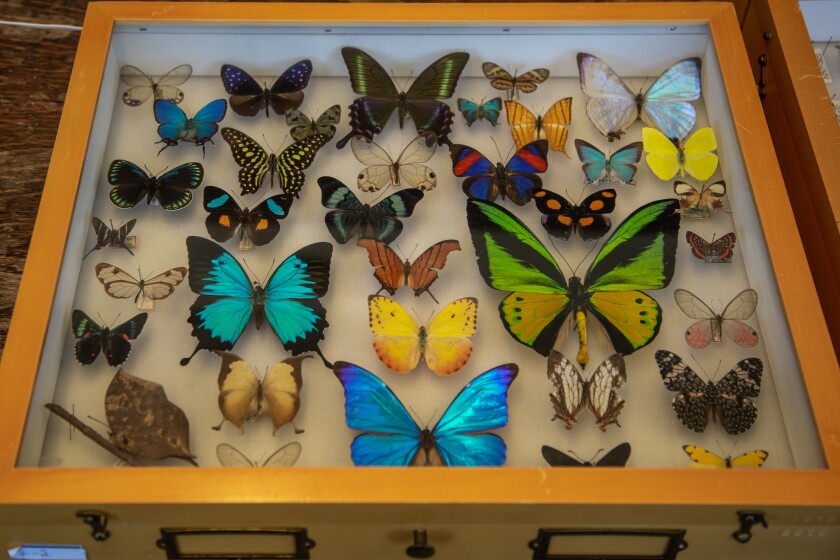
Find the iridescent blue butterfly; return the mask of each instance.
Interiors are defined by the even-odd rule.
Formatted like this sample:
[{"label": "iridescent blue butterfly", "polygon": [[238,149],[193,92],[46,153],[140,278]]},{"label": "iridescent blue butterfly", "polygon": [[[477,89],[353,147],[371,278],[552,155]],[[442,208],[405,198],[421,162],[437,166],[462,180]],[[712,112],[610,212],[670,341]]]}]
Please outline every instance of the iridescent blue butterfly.
[{"label": "iridescent blue butterfly", "polygon": [[177,145],[179,140],[193,142],[204,150],[204,143],[212,141],[212,137],[219,129],[218,123],[224,118],[227,108],[226,100],[220,99],[212,101],[206,105],[192,118],[188,118],[182,109],[176,104],[167,100],[160,99],[155,101],[154,106],[155,119],[159,123],[158,132],[161,138],[159,142],[165,144],[158,154],[168,147]]},{"label": "iridescent blue butterfly", "polygon": [[476,121],[486,119],[494,126],[496,126],[501,110],[502,99],[498,97],[486,102],[477,103],[471,100],[460,98],[457,100],[458,108],[461,112],[466,120],[468,126],[472,126]]},{"label": "iridescent blue butterfly", "polygon": [[588,182],[595,183],[617,179],[623,184],[635,184],[633,178],[637,170],[636,163],[638,163],[642,154],[643,142],[634,142],[620,149],[608,157],[600,150],[591,144],[582,140],[576,139],[575,146]]},{"label": "iridescent blue butterfly", "polygon": [[522,206],[531,200],[533,192],[542,187],[542,179],[535,174],[545,172],[547,168],[547,154],[549,146],[547,140],[537,140],[525,145],[517,151],[507,164],[498,163],[494,164],[478,151],[466,145],[451,145],[450,151],[455,177],[466,177],[461,188],[467,196],[493,202],[500,194],[503,199],[507,196],[516,204]]},{"label": "iridescent blue butterfly", "polygon": [[515,364],[501,365],[480,375],[465,386],[452,402],[433,429],[420,429],[411,417],[405,407],[389,388],[376,376],[360,367],[346,362],[335,362],[334,371],[344,387],[346,399],[346,421],[349,428],[366,432],[356,437],[351,446],[351,457],[356,466],[397,466],[442,464],[449,466],[501,466],[506,460],[506,447],[502,437],[484,432],[503,427],[508,423],[507,393],[520,368]]},{"label": "iridescent blue butterfly", "polygon": [[248,116],[254,116],[264,108],[266,117],[269,117],[269,106],[279,115],[285,115],[288,110],[297,108],[301,105],[304,98],[303,90],[308,84],[313,68],[311,60],[305,59],[296,63],[286,70],[274,83],[271,88],[261,86],[249,73],[233,65],[226,64],[221,67],[221,75],[225,89],[230,95],[230,104],[233,111],[239,115]]},{"label": "iridescent blue butterfly", "polygon": [[260,328],[266,318],[286,350],[295,355],[315,351],[330,368],[317,345],[324,338],[323,331],[328,326],[325,309],[319,300],[328,291],[332,245],[324,242],[307,245],[291,255],[280,264],[263,287],[258,281],[252,282],[234,257],[219,245],[205,238],[190,236],[186,241],[188,251],[190,288],[199,296],[190,308],[191,314],[187,322],[193,325],[192,335],[198,339],[197,347],[190,356],[180,361],[185,366],[199,350],[231,350],[253,315],[256,328]]}]

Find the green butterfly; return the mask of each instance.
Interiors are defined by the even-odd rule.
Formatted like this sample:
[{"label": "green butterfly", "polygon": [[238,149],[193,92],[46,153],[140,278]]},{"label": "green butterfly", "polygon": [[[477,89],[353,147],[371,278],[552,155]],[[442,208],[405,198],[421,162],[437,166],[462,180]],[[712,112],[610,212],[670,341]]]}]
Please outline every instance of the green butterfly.
[{"label": "green butterfly", "polygon": [[222,128],[221,135],[230,146],[234,160],[241,167],[238,176],[243,195],[253,193],[260,189],[266,175],[270,175],[270,183],[273,188],[275,174],[283,193],[299,197],[299,192],[305,181],[304,170],[311,165],[318,150],[330,140],[329,136],[322,134],[314,134],[295,142],[278,154],[267,152],[253,139],[241,131],[231,128]]},{"label": "green butterfly", "polygon": [[505,209],[492,203],[470,198],[467,204],[468,222],[481,274],[488,285],[499,290],[513,292],[500,303],[499,310],[506,328],[515,339],[544,355],[549,354],[564,322],[572,312],[579,332],[580,346],[577,361],[584,367],[588,360],[586,344],[586,311],[592,313],[605,329],[617,352],[629,354],[649,344],[657,336],[661,323],[661,310],[655,299],[637,290],[661,289],[669,284],[673,276],[680,218],[678,199],[668,199],[655,201],[640,207],[624,220],[603,245],[590,266],[583,281],[574,275],[567,281],[547,249],[521,221]]}]

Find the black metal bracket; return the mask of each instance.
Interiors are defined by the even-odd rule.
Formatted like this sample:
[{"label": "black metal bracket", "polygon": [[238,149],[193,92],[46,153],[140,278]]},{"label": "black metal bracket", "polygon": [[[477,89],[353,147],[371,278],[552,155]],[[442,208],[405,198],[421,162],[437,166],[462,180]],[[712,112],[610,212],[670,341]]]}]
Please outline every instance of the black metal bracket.
[{"label": "black metal bracket", "polygon": [[758,88],[759,98],[763,101],[766,97],[766,88],[767,84],[766,79],[767,57],[765,54],[761,54],[758,58],[759,72],[759,77]]},{"label": "black metal bracket", "polygon": [[735,540],[742,544],[748,543],[752,537],[752,529],[755,524],[760,524],[765,528],[769,527],[763,512],[737,511],[740,528],[732,534],[732,535]]},{"label": "black metal bracket", "polygon": [[101,511],[87,510],[76,512],[76,518],[81,518],[83,522],[91,527],[91,534],[93,539],[98,542],[105,542],[110,536],[110,531],[107,530],[108,518],[107,513]]},{"label": "black metal bracket", "polygon": [[406,548],[406,555],[412,558],[429,558],[435,555],[435,548],[428,544],[428,533],[426,529],[415,529],[413,532],[413,544]]},{"label": "black metal bracket", "polygon": [[[536,539],[531,540],[528,545],[534,552],[532,556],[533,560],[675,560],[678,554],[688,547],[688,543],[685,539],[686,531],[681,529],[671,530],[632,530],[610,529],[552,529],[540,528]],[[659,539],[665,539],[664,549],[661,555],[625,555],[601,554],[553,553],[548,552],[553,538],[561,540],[580,536],[589,537],[596,537],[604,539],[629,537]]]},{"label": "black metal bracket", "polygon": [[[309,551],[316,546],[316,542],[308,537],[307,529],[303,528],[160,528],[161,538],[157,540],[156,545],[167,553],[167,560],[308,560],[310,556]],[[294,541],[293,551],[287,552],[283,551],[255,553],[227,553],[210,551],[204,552],[182,552],[179,546],[184,539],[196,539],[200,541],[201,537],[208,536],[231,536],[247,547],[249,537],[261,538],[266,536],[283,537],[289,537]]]}]

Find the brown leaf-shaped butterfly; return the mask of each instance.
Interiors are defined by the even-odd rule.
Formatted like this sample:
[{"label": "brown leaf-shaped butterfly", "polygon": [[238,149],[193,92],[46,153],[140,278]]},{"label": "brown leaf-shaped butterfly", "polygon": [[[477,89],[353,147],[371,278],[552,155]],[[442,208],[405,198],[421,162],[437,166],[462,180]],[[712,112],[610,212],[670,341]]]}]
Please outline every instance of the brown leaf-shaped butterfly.
[{"label": "brown leaf-shaped butterfly", "polygon": [[111,433],[111,439],[116,446],[128,452],[141,457],[157,460],[173,457],[179,458],[198,466],[189,448],[189,424],[185,413],[177,406],[169,401],[161,385],[132,375],[120,368],[107,389],[105,400],[106,417]]}]

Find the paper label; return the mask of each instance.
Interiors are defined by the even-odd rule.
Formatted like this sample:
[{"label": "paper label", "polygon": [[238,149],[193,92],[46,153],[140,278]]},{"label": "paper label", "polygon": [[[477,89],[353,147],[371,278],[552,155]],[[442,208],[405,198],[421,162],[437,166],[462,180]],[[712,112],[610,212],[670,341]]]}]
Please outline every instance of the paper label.
[{"label": "paper label", "polygon": [[832,99],[832,102],[835,114],[836,119],[839,125],[840,125],[840,99]]},{"label": "paper label", "polygon": [[86,560],[86,551],[81,545],[48,545],[26,544],[19,547],[13,548],[8,550],[9,558],[16,560]]},{"label": "paper label", "polygon": [[832,79],[828,68],[826,63],[824,54],[822,50],[814,48],[814,51],[817,58],[820,69],[825,83],[832,83]]}]

